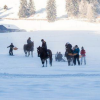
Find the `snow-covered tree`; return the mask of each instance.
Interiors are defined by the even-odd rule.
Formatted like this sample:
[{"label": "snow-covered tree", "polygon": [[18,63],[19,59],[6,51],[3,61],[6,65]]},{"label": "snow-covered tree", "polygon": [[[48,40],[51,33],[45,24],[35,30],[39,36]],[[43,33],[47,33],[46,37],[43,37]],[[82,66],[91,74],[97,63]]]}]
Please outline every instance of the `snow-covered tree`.
[{"label": "snow-covered tree", "polygon": [[70,17],[76,17],[77,16],[79,12],[79,8],[78,1],[76,0],[66,0],[66,10],[69,18]]},{"label": "snow-covered tree", "polygon": [[19,18],[26,18],[28,15],[27,4],[27,0],[20,0],[20,6],[18,16],[19,14]]},{"label": "snow-covered tree", "polygon": [[82,18],[86,17],[87,13],[88,4],[87,0],[81,0],[79,7],[79,11],[80,17],[84,17]]},{"label": "snow-covered tree", "polygon": [[46,7],[47,11],[47,18],[49,22],[54,22],[55,21],[57,16],[56,13],[56,1],[54,0],[48,0],[47,5],[47,9]]},{"label": "snow-covered tree", "polygon": [[96,7],[92,4],[90,3],[88,6],[87,13],[87,17],[89,21],[95,21],[95,20],[97,16]]},{"label": "snow-covered tree", "polygon": [[28,9],[29,16],[33,15],[34,13],[35,15],[35,8],[34,1],[33,0],[29,0]]}]

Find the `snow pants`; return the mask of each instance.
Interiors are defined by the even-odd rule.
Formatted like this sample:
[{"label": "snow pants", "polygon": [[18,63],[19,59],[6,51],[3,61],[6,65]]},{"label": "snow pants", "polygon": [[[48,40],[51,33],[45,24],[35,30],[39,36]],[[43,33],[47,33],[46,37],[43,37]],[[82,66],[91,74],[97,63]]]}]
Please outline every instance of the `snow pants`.
[{"label": "snow pants", "polygon": [[83,60],[85,65],[86,65],[86,58],[87,57],[83,56],[81,58],[81,64],[82,66]]},{"label": "snow pants", "polygon": [[80,55],[76,55],[75,57],[74,55],[74,65],[76,65],[76,59],[78,63],[78,65],[80,65],[79,56]]},{"label": "snow pants", "polygon": [[9,55],[13,55],[13,49],[10,49],[9,51]]}]

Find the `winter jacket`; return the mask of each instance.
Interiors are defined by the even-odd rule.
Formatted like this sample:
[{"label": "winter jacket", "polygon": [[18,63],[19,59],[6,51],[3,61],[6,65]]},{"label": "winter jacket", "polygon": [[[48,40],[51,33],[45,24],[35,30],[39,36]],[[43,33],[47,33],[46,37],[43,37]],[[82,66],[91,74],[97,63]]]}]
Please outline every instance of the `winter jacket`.
[{"label": "winter jacket", "polygon": [[10,50],[13,50],[14,45],[10,45],[9,47],[8,45],[8,49],[10,46]]},{"label": "winter jacket", "polygon": [[79,47],[78,49],[77,47],[73,52],[73,53],[77,53],[79,56],[80,51]]},{"label": "winter jacket", "polygon": [[32,42],[29,38],[27,41],[27,44],[31,44]]},{"label": "winter jacket", "polygon": [[43,42],[42,43],[42,48],[45,48],[43,49],[47,50],[47,45],[45,41]]},{"label": "winter jacket", "polygon": [[81,54],[82,56],[86,56],[85,53],[86,55],[86,51],[85,50],[81,50]]}]

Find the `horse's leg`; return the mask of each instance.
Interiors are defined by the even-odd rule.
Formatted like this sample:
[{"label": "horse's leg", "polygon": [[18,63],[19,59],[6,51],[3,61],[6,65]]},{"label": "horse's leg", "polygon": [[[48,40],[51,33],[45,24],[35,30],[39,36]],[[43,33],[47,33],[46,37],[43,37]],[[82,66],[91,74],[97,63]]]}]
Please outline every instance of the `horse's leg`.
[{"label": "horse's leg", "polygon": [[68,66],[70,66],[70,59],[68,55],[67,54],[66,58],[67,56]]},{"label": "horse's leg", "polygon": [[47,66],[47,58],[46,60],[46,68]]},{"label": "horse's leg", "polygon": [[41,61],[43,65],[42,67],[44,67],[44,60],[41,59]]},{"label": "horse's leg", "polygon": [[28,51],[28,58],[30,54],[30,51]]},{"label": "horse's leg", "polygon": [[33,58],[33,51],[31,51],[31,55]]},{"label": "horse's leg", "polygon": [[52,52],[50,50],[49,55],[49,61],[51,67],[52,65]]},{"label": "horse's leg", "polygon": [[50,65],[51,67],[52,65],[52,57],[51,55],[49,59]]},{"label": "horse's leg", "polygon": [[25,51],[25,55],[27,58],[27,51]]}]

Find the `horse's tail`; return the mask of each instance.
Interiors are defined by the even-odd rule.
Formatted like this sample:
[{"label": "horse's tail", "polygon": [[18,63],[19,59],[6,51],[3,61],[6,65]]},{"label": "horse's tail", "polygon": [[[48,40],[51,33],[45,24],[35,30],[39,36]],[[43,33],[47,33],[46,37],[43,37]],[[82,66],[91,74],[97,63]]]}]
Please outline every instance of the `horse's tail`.
[{"label": "horse's tail", "polygon": [[52,51],[50,49],[50,57],[49,58],[50,64],[52,67]]}]

